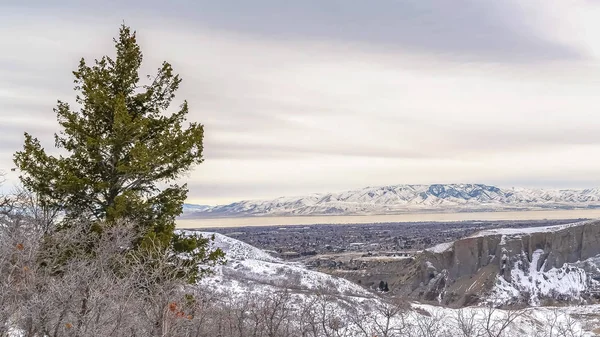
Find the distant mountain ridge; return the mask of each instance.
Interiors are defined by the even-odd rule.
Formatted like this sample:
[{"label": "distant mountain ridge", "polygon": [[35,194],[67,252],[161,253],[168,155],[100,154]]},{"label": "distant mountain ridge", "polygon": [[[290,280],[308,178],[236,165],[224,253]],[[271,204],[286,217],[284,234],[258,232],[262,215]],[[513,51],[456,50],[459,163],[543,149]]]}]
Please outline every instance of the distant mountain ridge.
[{"label": "distant mountain ridge", "polygon": [[183,209],[182,212],[184,215],[190,213],[201,212],[207,210],[211,208],[212,207],[207,205],[187,204],[187,203],[183,205]]},{"label": "distant mountain ridge", "polygon": [[213,207],[202,206],[194,209],[194,205],[188,205],[183,217],[225,217],[248,216],[288,216],[311,215],[357,215],[398,214],[407,212],[450,211],[464,212],[554,209],[600,208],[600,189],[550,189],[504,188],[482,184],[433,184],[431,185],[394,185],[378,187],[372,187],[337,193],[314,194],[297,197],[282,197],[271,200],[248,200]]}]

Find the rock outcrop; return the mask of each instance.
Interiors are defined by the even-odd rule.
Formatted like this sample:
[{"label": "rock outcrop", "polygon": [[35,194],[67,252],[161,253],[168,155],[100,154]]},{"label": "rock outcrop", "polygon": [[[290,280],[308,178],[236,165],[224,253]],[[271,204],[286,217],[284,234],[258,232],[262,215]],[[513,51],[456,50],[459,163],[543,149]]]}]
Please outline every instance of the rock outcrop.
[{"label": "rock outcrop", "polygon": [[[512,294],[503,294],[505,303],[509,300],[538,301],[541,296],[551,297],[557,294],[581,296],[581,289],[591,285],[594,281],[590,275],[581,269],[566,268],[574,264],[600,255],[600,221],[589,221],[567,225],[522,229],[499,229],[479,232],[469,237],[450,243],[442,244],[426,250],[415,259],[414,273],[399,282],[397,291],[416,299],[440,302],[449,305],[459,306],[472,304],[495,292],[501,287]],[[553,276],[560,282],[561,289],[552,289]],[[578,271],[576,279],[571,274],[568,284],[565,274]],[[519,299],[511,298],[520,296],[524,298]]]}]

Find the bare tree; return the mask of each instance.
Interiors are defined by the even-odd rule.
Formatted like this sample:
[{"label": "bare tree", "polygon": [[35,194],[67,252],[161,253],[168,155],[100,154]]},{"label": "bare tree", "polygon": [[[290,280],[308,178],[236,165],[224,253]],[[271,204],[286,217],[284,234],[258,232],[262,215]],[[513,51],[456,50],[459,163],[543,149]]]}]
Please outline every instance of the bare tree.
[{"label": "bare tree", "polygon": [[356,308],[352,310],[349,319],[356,328],[358,333],[366,337],[376,336],[387,337],[405,336],[410,331],[409,314],[410,304],[397,300],[387,302],[382,300],[375,303],[372,307],[360,308]]},{"label": "bare tree", "polygon": [[442,324],[446,321],[446,316],[441,310],[437,310],[432,312],[422,313],[420,309],[412,312],[411,318],[415,323],[412,332],[410,336],[419,337],[443,337],[448,336],[448,332],[446,327]]},{"label": "bare tree", "polygon": [[184,284],[174,275],[173,260],[153,246],[130,253],[134,236],[133,226],[125,224],[109,228],[99,237],[91,237],[84,223],[48,233],[42,229],[50,222],[40,223],[36,213],[27,207],[29,201],[21,194],[2,198],[0,209],[0,335],[6,335],[10,329],[18,329],[23,336],[180,336],[181,312],[174,313],[168,310],[170,303],[182,301]]},{"label": "bare tree", "polygon": [[285,337],[290,336],[291,332],[289,326],[292,312],[291,303],[292,298],[290,292],[287,290],[281,290],[267,296],[261,305],[259,305],[261,314],[264,316],[264,322],[266,334],[269,337]]},{"label": "bare tree", "polygon": [[[34,197],[26,193],[0,197],[0,337],[8,336],[15,329],[24,337],[150,336],[155,337],[341,337],[349,336],[380,337],[504,337],[517,331],[516,322],[526,314],[527,310],[501,309],[493,305],[458,310],[449,318],[443,309],[427,310],[391,299],[367,299],[360,303],[332,293],[331,289],[321,289],[313,293],[294,293],[288,289],[270,291],[265,287],[248,294],[221,292],[185,283],[177,273],[182,259],[176,259],[160,244],[149,241],[141,248],[132,249],[139,234],[131,223],[125,221],[117,226],[105,227],[101,234],[90,234],[88,222],[79,219],[77,225],[55,230],[52,215],[31,207]],[[580,325],[574,318],[558,309],[552,309],[539,322],[535,336],[556,337],[580,337],[584,335]]]},{"label": "bare tree", "polygon": [[318,292],[308,299],[310,300],[305,301],[301,307],[300,312],[301,317],[300,320],[301,324],[302,336],[323,337],[338,337],[349,336],[351,328],[348,322],[348,317],[343,313],[349,309],[344,307],[343,300],[332,295],[326,295],[321,292]]},{"label": "bare tree", "polygon": [[25,211],[23,207],[23,195],[12,195],[8,196],[0,196],[0,332],[5,333],[18,322],[24,312],[22,304],[34,298],[37,293],[36,288],[37,284],[37,266],[36,259],[38,255],[42,236],[35,226],[35,219],[32,214]]},{"label": "bare tree", "polygon": [[561,337],[583,337],[585,334],[583,330],[579,327],[579,323],[572,317],[569,315],[565,315],[565,317],[557,327],[558,332],[556,336]]},{"label": "bare tree", "polygon": [[463,308],[455,311],[455,315],[453,319],[458,335],[462,337],[481,337],[485,336],[485,332],[482,325],[478,319],[478,313],[481,311],[477,309],[469,309]]},{"label": "bare tree", "polygon": [[558,308],[553,308],[545,313],[542,319],[538,322],[536,331],[535,332],[536,337],[581,337],[585,335],[583,330],[578,322],[566,313],[561,313]]},{"label": "bare tree", "polygon": [[493,305],[489,305],[482,310],[483,316],[483,329],[486,337],[501,337],[506,335],[508,331],[513,325],[514,322],[525,314],[525,309],[507,309],[501,310]]}]

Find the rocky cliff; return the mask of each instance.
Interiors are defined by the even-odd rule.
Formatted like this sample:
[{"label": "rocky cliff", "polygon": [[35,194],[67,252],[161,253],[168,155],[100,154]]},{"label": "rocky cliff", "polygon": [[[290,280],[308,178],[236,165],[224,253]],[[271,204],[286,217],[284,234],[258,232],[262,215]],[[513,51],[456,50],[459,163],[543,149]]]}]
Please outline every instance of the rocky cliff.
[{"label": "rocky cliff", "polygon": [[590,299],[598,284],[597,279],[600,275],[595,259],[600,253],[600,221],[591,221],[565,225],[525,229],[499,229],[479,232],[469,237],[453,242],[439,245],[426,250],[414,259],[413,273],[398,281],[397,291],[414,298],[458,306],[471,304],[483,300],[492,300],[504,303],[525,302],[532,304],[541,304],[550,299],[585,301]]}]

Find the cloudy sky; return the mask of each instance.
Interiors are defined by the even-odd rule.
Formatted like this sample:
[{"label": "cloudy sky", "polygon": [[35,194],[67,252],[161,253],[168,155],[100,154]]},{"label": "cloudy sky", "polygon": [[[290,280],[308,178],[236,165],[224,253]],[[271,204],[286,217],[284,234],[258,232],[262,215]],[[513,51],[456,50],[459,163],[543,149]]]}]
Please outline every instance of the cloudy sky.
[{"label": "cloudy sky", "polygon": [[[122,21],[136,29],[145,55],[144,73],[152,73],[162,60],[170,61],[184,79],[177,100],[188,99],[191,109],[189,119],[205,124],[205,161],[186,177],[191,203],[218,204],[239,200],[342,190],[378,185],[412,183],[482,182],[508,187],[600,187],[600,3],[589,0],[527,0],[523,1],[437,0],[320,0],[158,1],[0,0],[0,168],[7,172],[12,165],[12,154],[22,146],[24,131],[30,132],[51,149],[58,126],[52,109],[58,99],[73,100],[72,74],[80,57],[97,58],[112,51],[112,41]],[[8,172],[6,186],[16,183],[17,174]]]}]

